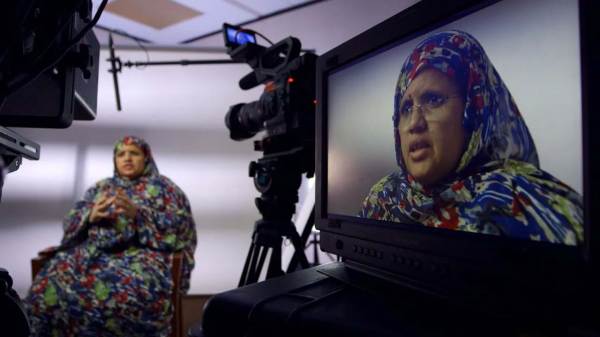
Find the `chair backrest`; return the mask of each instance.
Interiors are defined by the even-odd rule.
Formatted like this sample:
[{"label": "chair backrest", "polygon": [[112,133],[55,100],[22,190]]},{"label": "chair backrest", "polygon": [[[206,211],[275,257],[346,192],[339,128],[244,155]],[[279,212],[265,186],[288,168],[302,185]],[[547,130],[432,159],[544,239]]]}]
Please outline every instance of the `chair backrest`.
[{"label": "chair backrest", "polygon": [[182,262],[183,256],[181,252],[177,252],[173,254],[172,264],[172,268],[171,270],[173,283],[172,302],[174,308],[174,312],[172,322],[171,321],[172,330],[171,337],[180,337],[182,331],[181,296],[181,292],[180,288],[182,273]]},{"label": "chair backrest", "polygon": [[33,258],[32,258],[31,262],[32,278],[32,282],[35,278],[35,277],[39,272],[46,262],[55,255],[56,251],[52,251],[48,249],[45,249],[45,250],[38,252],[38,256]]}]

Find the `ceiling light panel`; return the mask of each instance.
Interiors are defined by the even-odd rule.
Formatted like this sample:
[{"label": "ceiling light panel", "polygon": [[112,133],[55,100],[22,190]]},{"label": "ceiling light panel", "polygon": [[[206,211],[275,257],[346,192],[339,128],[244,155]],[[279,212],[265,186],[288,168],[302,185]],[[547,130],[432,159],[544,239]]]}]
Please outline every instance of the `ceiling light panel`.
[{"label": "ceiling light panel", "polygon": [[150,1],[144,0],[114,0],[106,6],[106,11],[123,17],[141,24],[149,26],[159,30],[167,27],[202,15],[201,12],[180,4],[171,0],[154,0]]},{"label": "ceiling light panel", "polygon": [[[252,20],[257,18],[307,1],[301,0],[149,0],[111,0],[101,18],[99,24],[110,29],[119,30],[127,33],[153,42],[159,45],[177,46],[180,42],[220,30],[224,22],[235,24]],[[94,1],[94,10],[96,10],[100,1]],[[141,5],[143,9],[137,10]]]},{"label": "ceiling light panel", "polygon": [[[180,42],[191,38],[221,29],[223,22],[241,22],[253,19],[253,15],[223,0],[195,0],[191,1],[177,1],[178,4],[184,6],[202,14],[170,25],[162,29],[158,29],[131,19],[106,11],[102,15],[99,24],[108,28],[123,31],[134,36],[146,39],[160,45],[176,45]],[[108,4],[121,1],[122,0],[114,0]],[[174,0],[168,0],[174,2]]]}]

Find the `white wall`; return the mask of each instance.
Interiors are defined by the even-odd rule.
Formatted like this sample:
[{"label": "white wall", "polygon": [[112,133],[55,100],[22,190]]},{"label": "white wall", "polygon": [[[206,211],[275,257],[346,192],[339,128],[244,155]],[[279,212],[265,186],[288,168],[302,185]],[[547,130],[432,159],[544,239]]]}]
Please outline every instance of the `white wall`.
[{"label": "white wall", "polygon": [[[150,67],[143,70],[125,69],[120,77],[123,111],[116,112],[112,80],[106,66],[107,53],[103,50],[98,99],[98,116],[95,122],[75,122],[71,128],[63,130],[21,129],[17,131],[42,145],[40,162],[25,161],[20,169],[7,177],[0,206],[0,266],[8,269],[14,280],[14,287],[23,296],[31,284],[30,259],[42,248],[58,244],[62,235],[61,219],[72,205],[94,181],[112,174],[111,153],[113,141],[127,133],[143,137],[151,144],[159,169],[183,188],[191,202],[198,232],[197,265],[192,274],[191,293],[213,293],[235,287],[239,279],[254,223],[259,216],[252,199],[258,195],[247,175],[247,164],[260,156],[258,152],[252,152],[252,141],[236,142],[230,140],[223,121],[228,107],[234,103],[256,100],[261,92],[259,88],[244,92],[237,87],[237,81],[251,69],[245,65],[237,65]],[[313,48],[322,53],[417,1],[357,0],[331,0],[280,16],[268,19],[250,26],[276,41],[289,35],[301,38],[304,48]],[[227,57],[215,54],[150,52],[151,61]],[[122,60],[146,60],[143,52],[116,52]],[[222,36],[215,36],[194,44],[198,46],[222,46]]]}]

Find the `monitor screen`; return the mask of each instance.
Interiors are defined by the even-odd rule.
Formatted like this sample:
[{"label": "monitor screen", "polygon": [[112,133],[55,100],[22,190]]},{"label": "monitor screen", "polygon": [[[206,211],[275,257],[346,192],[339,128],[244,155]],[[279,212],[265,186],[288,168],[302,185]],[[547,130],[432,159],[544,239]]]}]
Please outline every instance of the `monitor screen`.
[{"label": "monitor screen", "polygon": [[324,82],[327,90],[326,113],[326,184],[326,217],[358,221],[369,219],[373,224],[390,227],[399,224],[506,237],[516,240],[539,241],[572,246],[580,245],[584,242],[583,212],[582,107],[578,1],[506,0],[498,2],[439,26],[427,28],[329,71]]},{"label": "monitor screen", "polygon": [[256,39],[255,34],[241,29],[237,27],[231,26],[226,24],[224,28],[225,28],[226,32],[226,45],[236,48],[235,47],[249,43],[256,44]]}]

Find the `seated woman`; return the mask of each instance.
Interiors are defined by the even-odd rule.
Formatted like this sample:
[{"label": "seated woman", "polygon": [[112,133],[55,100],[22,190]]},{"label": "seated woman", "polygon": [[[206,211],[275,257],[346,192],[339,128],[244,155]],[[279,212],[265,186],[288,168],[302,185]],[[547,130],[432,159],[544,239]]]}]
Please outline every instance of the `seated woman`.
[{"label": "seated woman", "polygon": [[583,241],[583,214],[581,197],[571,188],[540,168],[534,143],[526,125],[509,91],[480,45],[471,35],[460,31],[449,31],[434,34],[418,44],[403,64],[396,88],[393,121],[396,157],[399,170],[385,177],[373,186],[365,200],[359,217],[400,222],[415,222],[427,226],[574,245]]},{"label": "seated woman", "polygon": [[135,137],[125,137],[116,143],[114,151],[114,176],[100,181],[86,192],[83,200],[76,203],[75,208],[68,213],[64,221],[64,236],[56,254],[42,269],[36,277],[25,300],[34,336],[169,336],[173,308],[170,298],[173,287],[171,272],[172,252],[181,251],[183,255],[181,289],[185,291],[189,288],[190,273],[194,265],[194,253],[196,245],[196,231],[188,200],[182,191],[169,179],[159,174],[147,142]]}]

